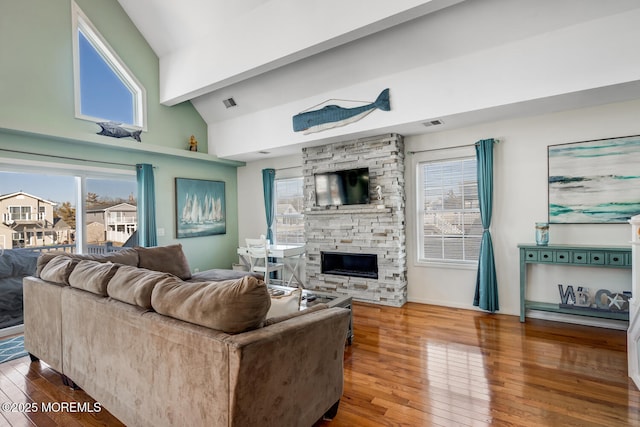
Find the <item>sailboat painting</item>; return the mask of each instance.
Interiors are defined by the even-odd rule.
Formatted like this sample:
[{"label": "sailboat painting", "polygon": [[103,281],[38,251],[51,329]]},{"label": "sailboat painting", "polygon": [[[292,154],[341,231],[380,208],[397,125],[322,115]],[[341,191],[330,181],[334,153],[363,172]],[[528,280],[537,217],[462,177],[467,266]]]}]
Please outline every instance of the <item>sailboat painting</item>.
[{"label": "sailboat painting", "polygon": [[631,216],[640,214],[640,136],[630,136],[548,146],[549,222],[570,224],[619,223],[627,223]]},{"label": "sailboat painting", "polygon": [[195,237],[222,234],[226,234],[225,182],[194,179],[175,178],[176,200],[176,238]]}]

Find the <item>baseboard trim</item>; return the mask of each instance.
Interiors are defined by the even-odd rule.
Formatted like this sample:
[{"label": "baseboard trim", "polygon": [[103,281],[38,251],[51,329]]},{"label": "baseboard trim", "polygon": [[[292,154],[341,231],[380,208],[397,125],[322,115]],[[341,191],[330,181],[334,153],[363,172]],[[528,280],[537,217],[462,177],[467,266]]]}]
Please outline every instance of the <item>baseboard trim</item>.
[{"label": "baseboard trim", "polygon": [[24,325],[20,324],[22,325],[18,325],[1,329],[0,330],[0,338],[2,338],[14,335],[23,333],[24,331]]}]

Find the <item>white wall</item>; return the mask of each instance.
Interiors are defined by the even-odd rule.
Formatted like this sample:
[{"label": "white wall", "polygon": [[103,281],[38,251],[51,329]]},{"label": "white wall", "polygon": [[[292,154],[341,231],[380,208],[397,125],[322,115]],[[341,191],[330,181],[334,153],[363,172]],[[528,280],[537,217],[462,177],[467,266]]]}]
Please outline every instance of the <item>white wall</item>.
[{"label": "white wall", "polygon": [[[640,100],[519,119],[501,121],[445,132],[405,137],[406,152],[435,148],[472,144],[481,139],[492,137],[502,141],[495,147],[494,180],[495,197],[494,201],[492,230],[499,287],[500,313],[519,315],[519,264],[518,243],[534,243],[534,223],[547,219],[547,145],[640,134]],[[416,266],[415,211],[415,172],[416,155],[407,155],[405,175],[406,181],[407,212],[408,296],[409,301],[454,307],[471,308],[475,286],[476,268],[460,269]],[[530,296],[551,302],[558,301],[557,283],[579,285],[597,289],[621,290],[629,288],[630,271],[607,269],[546,266],[529,267]],[[238,169],[239,240],[263,233],[266,227],[264,217],[261,172],[264,167],[285,168],[301,165],[301,156],[291,156],[249,163]],[[630,232],[627,224],[577,225],[552,224],[550,228],[550,244],[575,244],[628,245]],[[281,172],[295,173],[297,169],[289,169]]]},{"label": "white wall", "polygon": [[[502,141],[494,148],[494,198],[492,232],[495,253],[501,313],[519,315],[519,255],[517,247],[518,243],[534,243],[534,223],[547,219],[547,146],[595,139],[640,134],[640,123],[637,119],[640,108],[640,100],[514,120],[494,122],[452,131],[405,138],[406,152],[473,143],[481,139],[493,137]],[[407,195],[408,292],[410,301],[457,307],[472,308],[475,285],[476,269],[458,269],[416,266],[415,211],[415,175],[416,155],[408,155],[406,175]],[[630,289],[630,271],[607,269],[546,266],[529,267],[529,296],[542,301],[558,302],[559,295],[557,284],[569,284],[613,290]],[[550,244],[567,244],[628,245],[630,233],[628,224],[574,225],[553,223],[550,227]]]},{"label": "white wall", "polygon": [[[434,118],[444,118],[446,124],[451,116],[479,114],[497,108],[509,108],[513,111],[527,103],[534,104],[547,100],[558,103],[565,97],[571,97],[580,92],[637,82],[640,65],[640,53],[636,42],[640,37],[640,8],[595,18],[576,13],[575,6],[562,11],[536,4],[537,9],[529,19],[523,18],[522,11],[515,7],[503,11],[501,2],[488,2],[494,14],[480,19],[474,14],[476,2],[469,2],[442,12],[446,17],[448,11],[463,22],[452,21],[449,28],[440,29],[426,17],[423,26],[411,28],[416,41],[439,42],[423,50],[419,48],[408,50],[415,58],[404,68],[381,75],[358,78],[356,82],[305,97],[301,94],[293,101],[241,115],[242,110],[236,110],[237,116],[214,122],[211,114],[205,114],[198,99],[193,103],[209,124],[209,152],[225,158],[265,149],[274,149],[319,142],[330,137],[334,141],[354,139],[356,135],[402,132],[394,128]],[[374,111],[369,117],[348,126],[335,128],[318,134],[306,135],[292,131],[291,116],[329,99],[373,100],[383,88],[390,88],[391,112]],[[369,44],[379,40],[375,37],[355,43],[351,49],[336,50],[344,65],[354,60],[347,55],[357,46],[367,53]],[[326,73],[336,72],[329,61],[316,68],[323,70],[320,76],[305,74],[302,81],[311,86]],[[393,50],[404,51],[405,45],[380,44],[382,51],[373,53],[384,60]],[[551,29],[539,24],[539,14],[550,20],[562,20],[563,26]],[[591,1],[586,9],[598,7],[606,10],[604,3]],[[301,78],[293,69],[287,69],[291,80],[296,81]],[[458,45],[476,46],[476,39],[483,40],[476,49],[464,50]],[[383,35],[393,38],[396,33],[406,34],[399,28]],[[452,57],[437,53],[450,49],[457,53]],[[357,71],[345,71],[347,75],[360,76]],[[528,29],[523,33],[517,30],[519,26]],[[225,117],[220,113],[214,117]]]}]

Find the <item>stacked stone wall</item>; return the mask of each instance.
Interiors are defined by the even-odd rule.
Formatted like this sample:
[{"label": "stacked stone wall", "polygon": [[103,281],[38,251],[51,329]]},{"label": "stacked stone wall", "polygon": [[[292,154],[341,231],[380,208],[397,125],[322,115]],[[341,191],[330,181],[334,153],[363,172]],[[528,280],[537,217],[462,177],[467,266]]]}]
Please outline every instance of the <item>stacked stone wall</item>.
[{"label": "stacked stone wall", "polygon": [[[303,149],[303,169],[305,194],[310,196],[305,198],[305,233],[307,253],[305,286],[317,290],[350,295],[357,300],[401,307],[406,301],[407,295],[406,265],[404,144],[402,135],[388,134],[380,136]],[[315,206],[315,189],[314,174],[363,167],[369,168],[369,179],[370,203],[365,205],[348,205],[324,207]],[[374,279],[326,274],[321,273],[321,255],[322,251],[376,254],[378,258],[378,280]],[[380,186],[382,197],[379,201],[376,186]]]}]

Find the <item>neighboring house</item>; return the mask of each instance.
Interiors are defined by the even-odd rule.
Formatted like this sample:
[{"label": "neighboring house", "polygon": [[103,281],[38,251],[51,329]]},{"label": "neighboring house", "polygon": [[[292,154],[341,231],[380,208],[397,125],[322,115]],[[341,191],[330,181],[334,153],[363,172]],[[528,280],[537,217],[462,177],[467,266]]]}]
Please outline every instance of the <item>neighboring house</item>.
[{"label": "neighboring house", "polygon": [[13,232],[13,230],[2,223],[0,223],[0,253],[1,255],[3,249],[10,249],[12,248],[11,239]]},{"label": "neighboring house", "polygon": [[21,191],[0,196],[0,210],[2,223],[12,231],[8,237],[6,232],[0,234],[5,235],[6,248],[14,248],[49,245],[57,244],[60,233],[70,232],[70,226],[65,231],[62,227],[54,228],[53,211],[56,203],[41,198]]},{"label": "neighboring house", "polygon": [[54,218],[54,229],[56,230],[57,238],[57,242],[60,244],[69,244],[75,242],[75,235],[74,231],[63,219],[59,218]]},{"label": "neighboring house", "polygon": [[277,209],[277,215],[282,217],[282,224],[296,224],[300,222],[300,218],[303,214],[297,210],[292,204],[278,204]]},{"label": "neighboring house", "polygon": [[126,242],[137,229],[137,206],[127,203],[120,203],[113,205],[104,205],[87,209],[86,217],[87,229],[87,241],[91,243],[99,243],[108,241],[122,243]]}]

